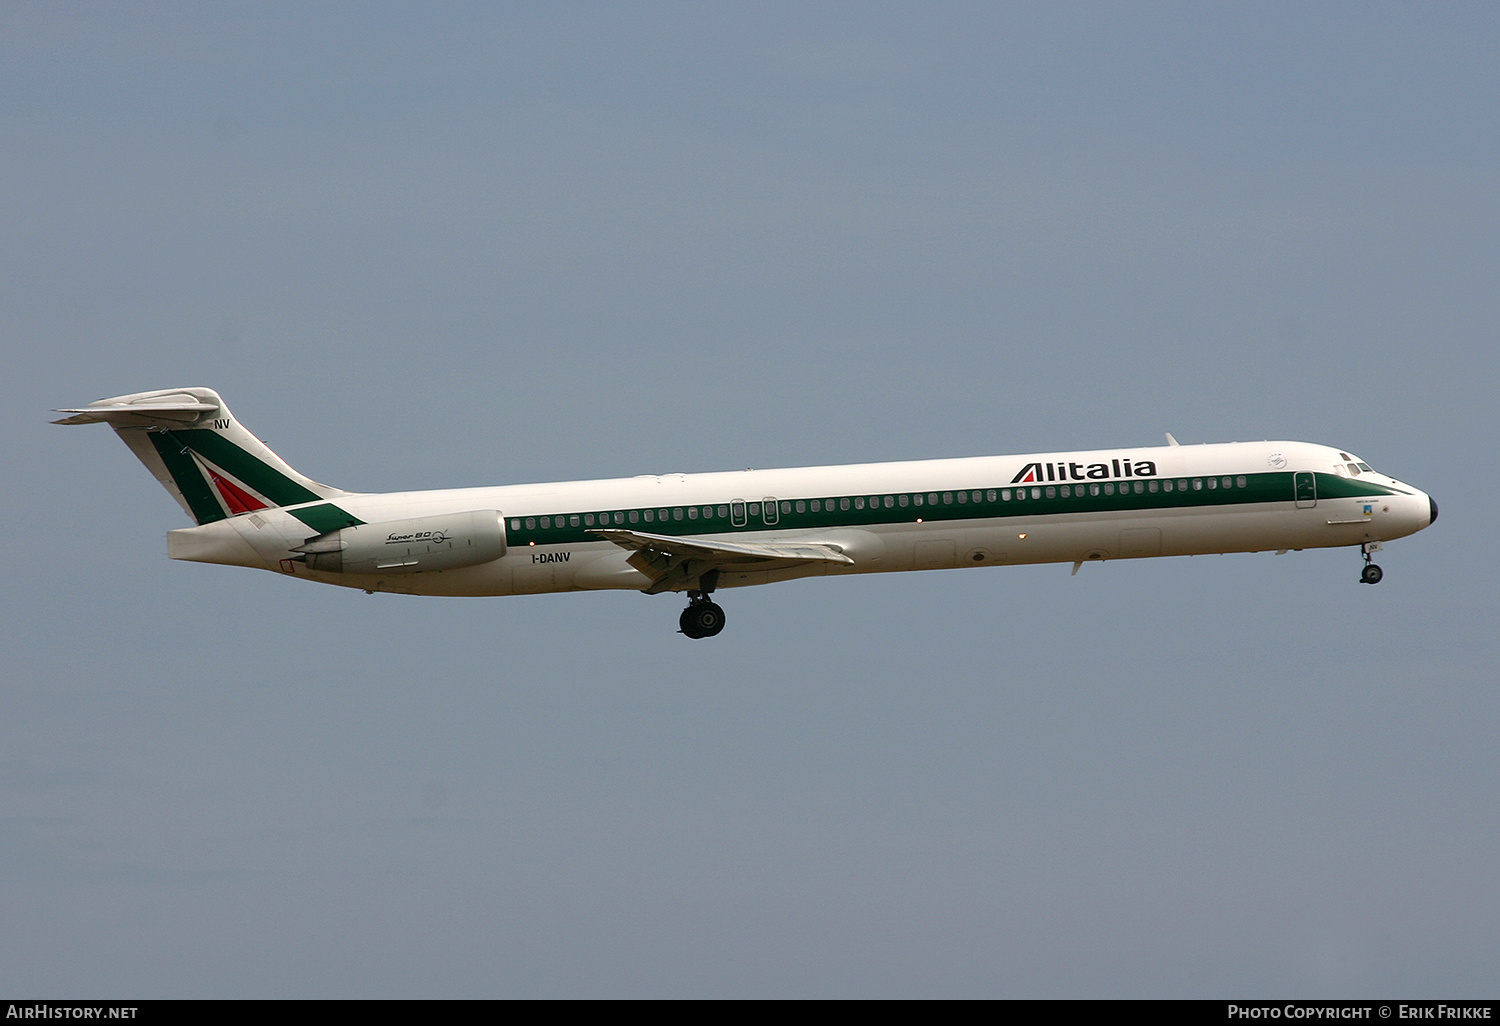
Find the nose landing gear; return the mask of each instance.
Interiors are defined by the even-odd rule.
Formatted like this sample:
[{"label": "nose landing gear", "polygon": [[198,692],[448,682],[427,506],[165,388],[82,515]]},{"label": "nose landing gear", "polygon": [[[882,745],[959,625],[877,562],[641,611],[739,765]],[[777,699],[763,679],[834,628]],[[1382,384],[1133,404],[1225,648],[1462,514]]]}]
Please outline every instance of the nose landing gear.
[{"label": "nose landing gear", "polygon": [[1360,582],[1367,584],[1378,584],[1383,578],[1382,568],[1372,562],[1372,553],[1382,548],[1381,542],[1365,542],[1362,546],[1365,565],[1361,573]]}]

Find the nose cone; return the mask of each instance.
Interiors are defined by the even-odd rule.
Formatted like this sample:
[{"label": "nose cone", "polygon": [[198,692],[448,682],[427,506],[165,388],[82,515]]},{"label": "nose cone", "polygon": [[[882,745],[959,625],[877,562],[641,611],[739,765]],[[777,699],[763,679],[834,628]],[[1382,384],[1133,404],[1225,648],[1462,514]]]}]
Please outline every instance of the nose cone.
[{"label": "nose cone", "polygon": [[1439,510],[1437,505],[1430,495],[1428,496],[1429,500],[1430,514],[1429,525],[1435,522],[1439,514]]}]

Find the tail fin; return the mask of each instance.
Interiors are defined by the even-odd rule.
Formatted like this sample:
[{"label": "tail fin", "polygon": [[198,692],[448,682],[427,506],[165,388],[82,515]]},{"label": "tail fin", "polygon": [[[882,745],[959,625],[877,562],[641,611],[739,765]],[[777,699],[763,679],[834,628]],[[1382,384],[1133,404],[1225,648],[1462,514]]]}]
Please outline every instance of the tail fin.
[{"label": "tail fin", "polygon": [[102,399],[83,408],[57,410],[72,416],[54,422],[60,424],[109,423],[119,436],[199,525],[260,509],[289,506],[348,494],[311,480],[291,468],[235,419],[218,394],[209,388],[193,387],[152,391]]}]

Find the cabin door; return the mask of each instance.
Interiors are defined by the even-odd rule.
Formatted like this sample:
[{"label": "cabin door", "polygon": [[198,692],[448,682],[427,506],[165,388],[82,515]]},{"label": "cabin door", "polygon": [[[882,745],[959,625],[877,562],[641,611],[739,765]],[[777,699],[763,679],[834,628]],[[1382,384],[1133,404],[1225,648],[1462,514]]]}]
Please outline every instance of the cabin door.
[{"label": "cabin door", "polygon": [[1315,507],[1317,501],[1315,473],[1307,472],[1296,472],[1294,476],[1295,500],[1296,507],[1304,509]]}]

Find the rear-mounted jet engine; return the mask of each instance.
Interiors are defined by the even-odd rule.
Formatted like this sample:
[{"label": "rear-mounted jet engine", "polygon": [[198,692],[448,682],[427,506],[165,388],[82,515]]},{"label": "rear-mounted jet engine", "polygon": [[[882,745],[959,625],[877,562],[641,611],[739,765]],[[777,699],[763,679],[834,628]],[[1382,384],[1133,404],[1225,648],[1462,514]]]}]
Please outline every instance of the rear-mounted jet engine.
[{"label": "rear-mounted jet engine", "polygon": [[356,574],[412,573],[463,568],[491,561],[505,554],[505,540],[502,515],[493,509],[364,524],[321,534],[292,550],[302,554],[308,568],[322,572]]}]

